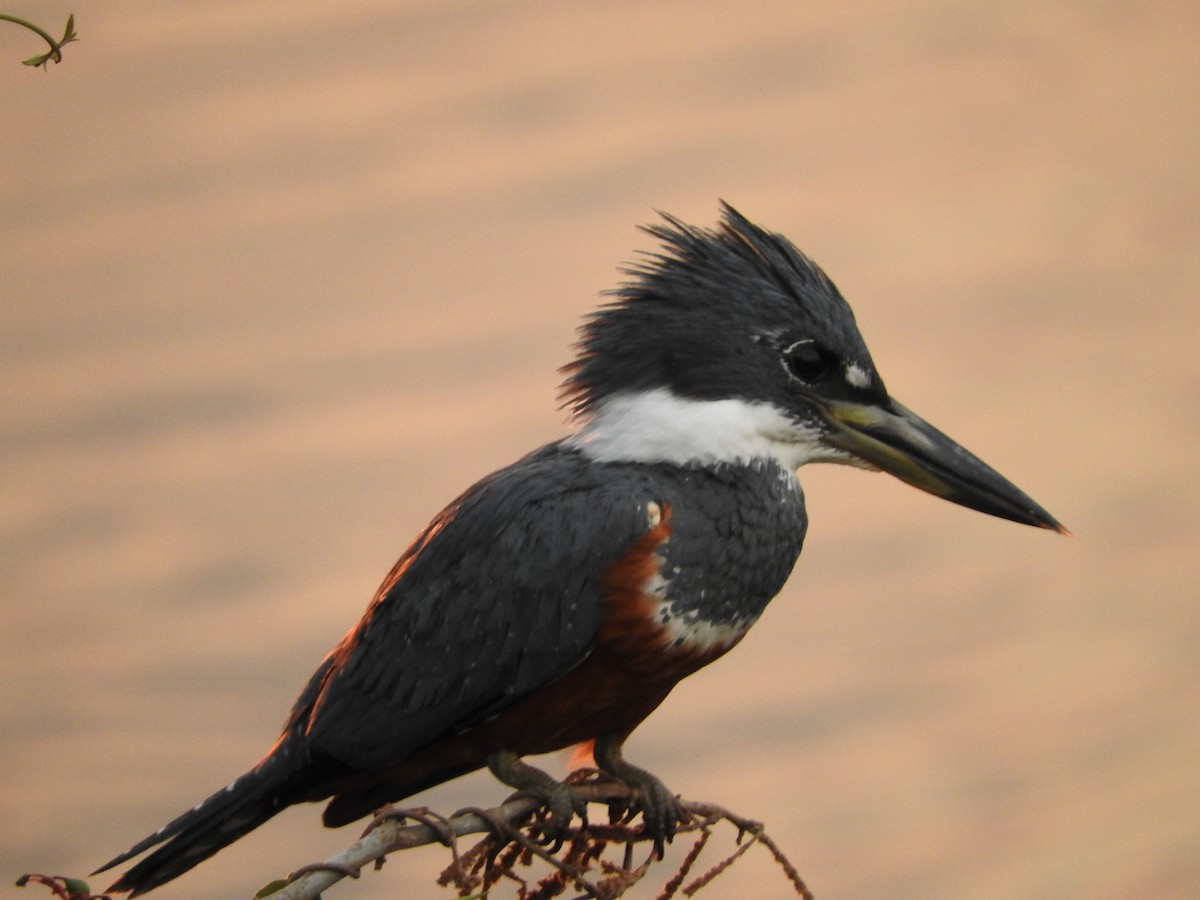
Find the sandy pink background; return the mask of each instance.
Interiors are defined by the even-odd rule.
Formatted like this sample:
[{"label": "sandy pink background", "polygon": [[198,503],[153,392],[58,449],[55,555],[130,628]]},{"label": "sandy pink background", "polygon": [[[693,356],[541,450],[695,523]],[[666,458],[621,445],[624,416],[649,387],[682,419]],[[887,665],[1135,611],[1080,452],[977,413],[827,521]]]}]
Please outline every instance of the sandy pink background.
[{"label": "sandy pink background", "polygon": [[[465,484],[563,431],[554,391],[577,321],[647,238],[634,229],[658,208],[709,225],[721,196],[796,241],[827,268],[850,300],[892,392],[1014,479],[1078,534],[1072,541],[943,505],[887,477],[829,468],[802,471],[813,526],[793,581],[739,650],[689,682],[636,734],[629,751],[676,789],[763,818],[821,898],[1189,898],[1200,896],[1200,490],[1195,473],[1200,430],[1200,16],[1194,3],[968,2],[173,2],[118,0],[97,4],[6,3],[54,28],[74,10],[82,38],[48,74],[20,67],[38,41],[10,25],[0,33],[0,882],[28,869],[84,873],[242,771],[267,747],[304,677],[352,621],[409,537]],[[237,895],[350,842],[306,808],[292,811],[160,893],[164,900]],[[336,897],[424,896],[441,854],[409,853]],[[783,896],[785,884],[761,855],[704,897]],[[504,796],[489,778],[468,778],[421,798],[443,811]]]}]

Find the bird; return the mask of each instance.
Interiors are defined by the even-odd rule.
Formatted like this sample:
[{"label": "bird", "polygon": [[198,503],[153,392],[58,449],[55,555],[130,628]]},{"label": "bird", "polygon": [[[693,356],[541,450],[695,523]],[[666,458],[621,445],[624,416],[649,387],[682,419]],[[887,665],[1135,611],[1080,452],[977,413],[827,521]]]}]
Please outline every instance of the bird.
[{"label": "bird", "polygon": [[801,552],[809,520],[796,470],[817,461],[884,471],[932,495],[1006,520],[1067,533],[1057,520],[1007,479],[891,397],[872,359],[849,305],[823,271],[786,238],[753,223],[724,201],[715,227],[691,226],[667,213],[642,229],[658,244],[622,270],[626,278],[584,321],[560,394],[573,426],[569,433],[478,481],[437,514],[392,567],[359,621],[328,654],[302,690],[273,746],[252,769],[98,869],[101,873],[154,849],[117,879],[108,891],[138,896],[179,876],[295,803],[326,801],[322,823],[340,827],[425,789],[486,767],[503,783],[545,801],[552,827],[561,830],[584,808],[570,787],[522,758],[591,742],[597,768],[630,788],[645,829],[660,851],[685,816],[674,795],[657,776],[624,759],[623,744],[679,682],[735,647],[787,581]]}]

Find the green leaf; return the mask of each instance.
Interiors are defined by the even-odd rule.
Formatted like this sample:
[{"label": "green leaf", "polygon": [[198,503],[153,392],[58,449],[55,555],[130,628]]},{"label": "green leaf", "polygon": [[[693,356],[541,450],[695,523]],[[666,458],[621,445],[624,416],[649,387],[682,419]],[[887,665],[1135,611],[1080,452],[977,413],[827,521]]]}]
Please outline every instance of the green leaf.
[{"label": "green leaf", "polygon": [[288,885],[289,881],[286,879],[276,879],[259,889],[254,896],[255,900],[266,897],[279,891]]}]

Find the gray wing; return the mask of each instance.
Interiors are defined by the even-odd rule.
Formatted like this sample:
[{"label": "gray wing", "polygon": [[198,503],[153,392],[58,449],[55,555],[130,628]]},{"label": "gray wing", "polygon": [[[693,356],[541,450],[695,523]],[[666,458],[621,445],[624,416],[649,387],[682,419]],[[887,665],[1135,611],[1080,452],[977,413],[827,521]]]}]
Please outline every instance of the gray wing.
[{"label": "gray wing", "polygon": [[360,622],[326,660],[298,702],[292,724],[304,727],[307,746],[357,768],[378,769],[397,763],[413,751],[489,715],[566,672],[585,658],[603,617],[602,575],[647,531],[646,502],[655,499],[650,482],[626,469],[604,473],[557,445],[551,445],[476,484],[438,516],[398,562]]}]

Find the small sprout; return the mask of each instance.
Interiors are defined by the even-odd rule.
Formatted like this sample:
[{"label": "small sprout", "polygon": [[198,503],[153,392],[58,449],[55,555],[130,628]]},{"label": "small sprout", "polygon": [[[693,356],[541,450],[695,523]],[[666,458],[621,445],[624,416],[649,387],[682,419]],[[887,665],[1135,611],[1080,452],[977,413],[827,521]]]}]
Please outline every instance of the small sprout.
[{"label": "small sprout", "polygon": [[16,882],[16,886],[23,887],[31,883],[46,885],[59,900],[109,900],[103,895],[93,895],[87,883],[80,879],[61,876],[51,876],[35,873],[21,875]]},{"label": "small sprout", "polygon": [[63,45],[80,40],[74,29],[74,19],[73,14],[69,15],[62,39],[56,40],[40,27],[28,21],[9,14],[0,13],[0,20],[11,22],[34,32],[40,36],[50,47],[48,52],[32,57],[23,61],[23,65],[47,68],[50,61],[57,63],[62,61],[62,50]]}]

